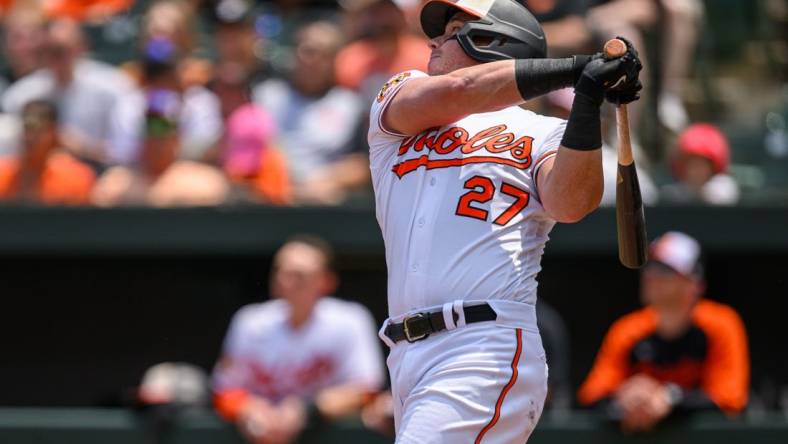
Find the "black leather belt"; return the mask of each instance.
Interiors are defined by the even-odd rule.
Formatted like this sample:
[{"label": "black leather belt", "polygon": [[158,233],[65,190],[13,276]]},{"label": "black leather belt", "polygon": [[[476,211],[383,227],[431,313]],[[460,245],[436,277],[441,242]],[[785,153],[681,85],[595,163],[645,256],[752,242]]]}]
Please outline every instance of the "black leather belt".
[{"label": "black leather belt", "polygon": [[[383,333],[394,342],[406,340],[410,343],[425,339],[431,334],[445,330],[446,326],[442,311],[424,313],[416,313],[405,318],[402,323],[389,323]],[[466,324],[495,320],[497,315],[490,305],[485,303],[485,304],[463,307]],[[456,324],[458,317],[457,313],[452,312]]]}]

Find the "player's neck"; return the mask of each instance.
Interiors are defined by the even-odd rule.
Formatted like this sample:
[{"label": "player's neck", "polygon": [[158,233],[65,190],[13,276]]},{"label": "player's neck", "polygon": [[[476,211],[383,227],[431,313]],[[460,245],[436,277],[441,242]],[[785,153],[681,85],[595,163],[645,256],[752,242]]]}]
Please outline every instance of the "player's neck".
[{"label": "player's neck", "polygon": [[663,338],[668,340],[677,338],[684,334],[690,326],[692,322],[692,314],[694,307],[694,303],[686,306],[676,306],[657,308],[658,315],[657,330],[658,334]]},{"label": "player's neck", "polygon": [[295,307],[291,310],[288,323],[293,330],[297,330],[301,328],[308,322],[312,315],[314,306],[307,307],[303,307],[295,308]]}]

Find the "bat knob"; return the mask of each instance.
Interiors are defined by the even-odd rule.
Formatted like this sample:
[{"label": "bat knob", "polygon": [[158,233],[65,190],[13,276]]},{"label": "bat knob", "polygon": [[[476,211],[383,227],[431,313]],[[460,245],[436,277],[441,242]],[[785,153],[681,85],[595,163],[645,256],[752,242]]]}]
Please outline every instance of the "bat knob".
[{"label": "bat knob", "polygon": [[606,58],[610,59],[617,58],[622,56],[626,53],[627,49],[626,43],[619,39],[616,38],[609,40],[605,43],[603,52]]}]

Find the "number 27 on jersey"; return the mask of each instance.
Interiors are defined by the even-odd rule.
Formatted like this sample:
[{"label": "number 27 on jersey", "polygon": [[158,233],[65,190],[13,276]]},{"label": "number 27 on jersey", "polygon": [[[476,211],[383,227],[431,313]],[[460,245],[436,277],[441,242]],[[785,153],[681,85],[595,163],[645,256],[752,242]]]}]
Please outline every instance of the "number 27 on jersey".
[{"label": "number 27 on jersey", "polygon": [[[460,197],[455,214],[466,217],[487,221],[489,214],[487,210],[471,205],[474,203],[486,203],[493,199],[496,189],[494,182],[490,178],[476,175],[465,181],[464,188],[470,190]],[[510,222],[515,216],[527,206],[530,196],[528,192],[506,182],[502,182],[499,193],[515,198],[515,201],[504,211],[493,220],[493,224],[503,226]]]}]

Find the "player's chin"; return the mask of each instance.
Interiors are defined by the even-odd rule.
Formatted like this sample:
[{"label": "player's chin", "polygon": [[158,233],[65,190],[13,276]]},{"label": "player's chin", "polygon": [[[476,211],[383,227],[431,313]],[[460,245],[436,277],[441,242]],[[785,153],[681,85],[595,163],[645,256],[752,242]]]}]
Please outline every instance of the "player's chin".
[{"label": "player's chin", "polygon": [[439,75],[446,74],[447,72],[440,56],[434,56],[430,58],[428,63],[427,70],[429,75]]}]

